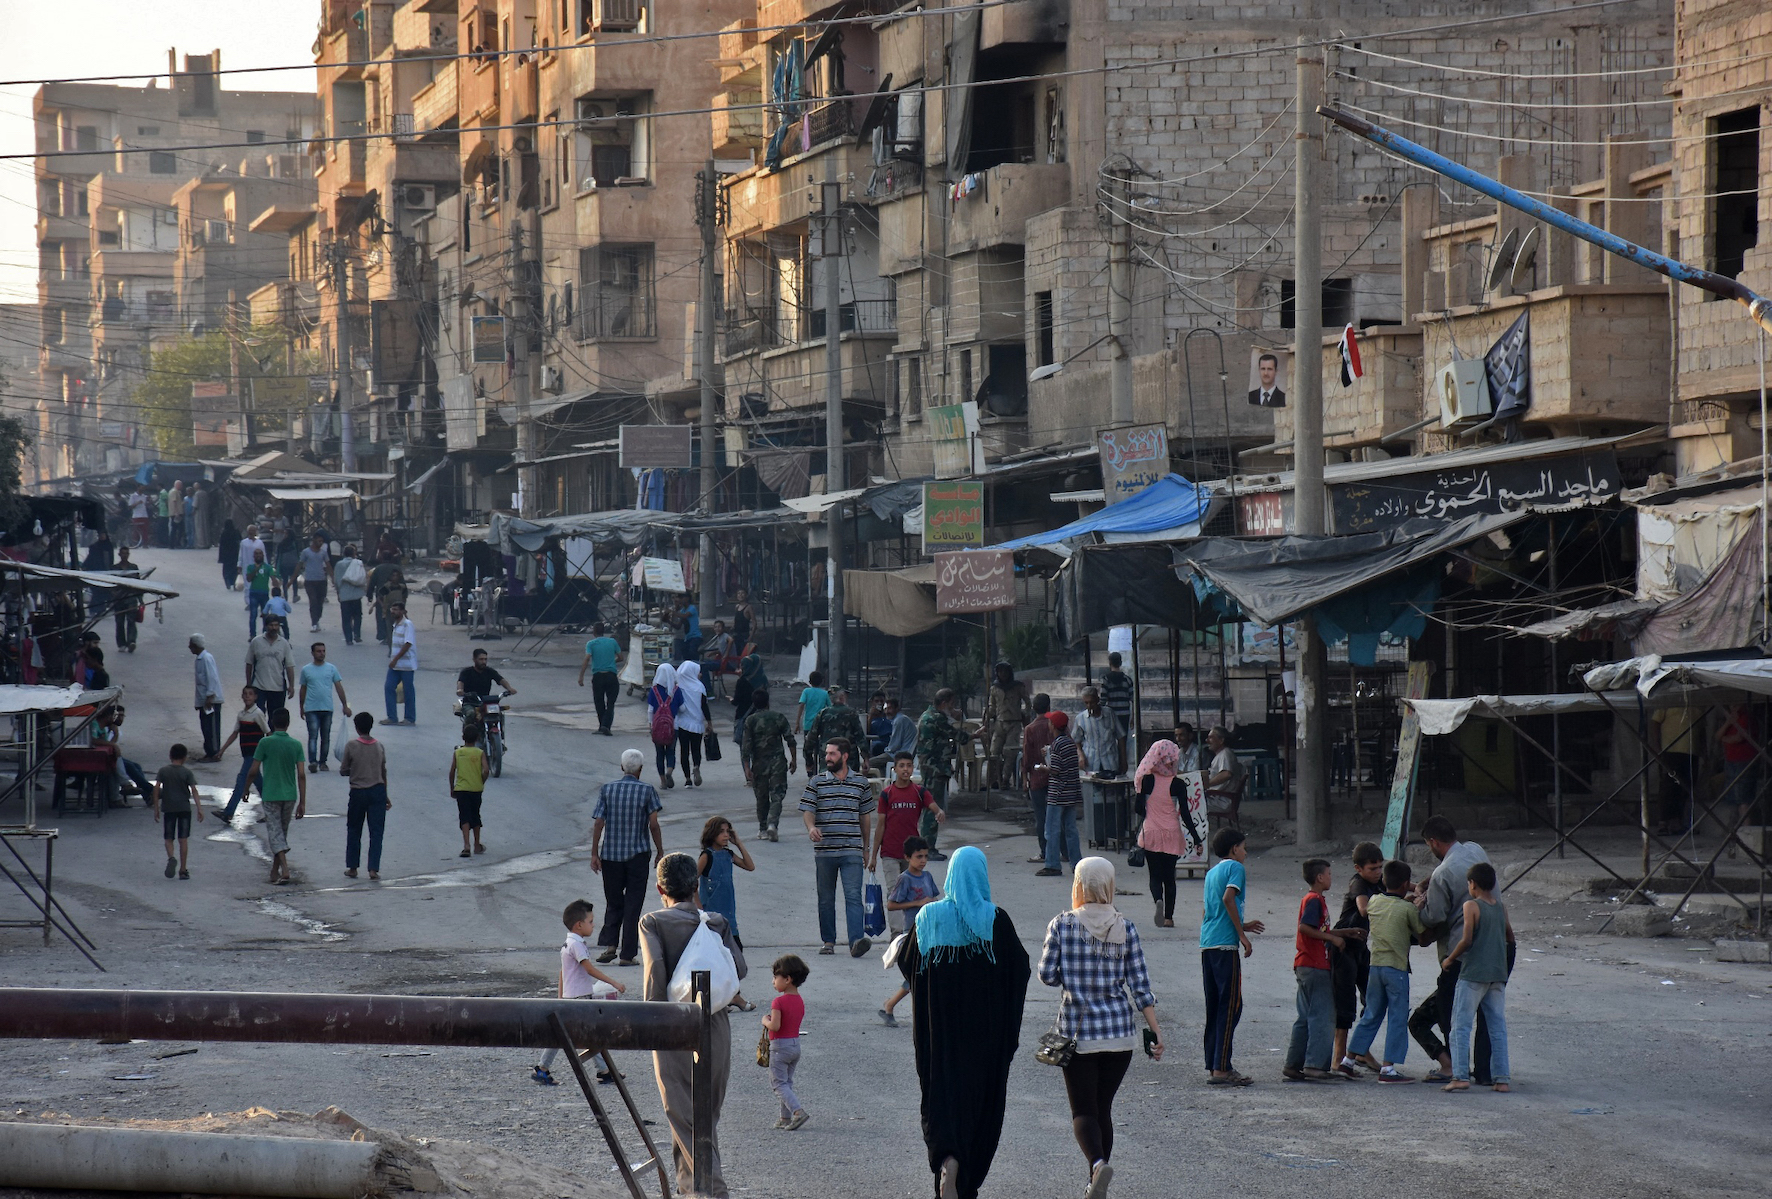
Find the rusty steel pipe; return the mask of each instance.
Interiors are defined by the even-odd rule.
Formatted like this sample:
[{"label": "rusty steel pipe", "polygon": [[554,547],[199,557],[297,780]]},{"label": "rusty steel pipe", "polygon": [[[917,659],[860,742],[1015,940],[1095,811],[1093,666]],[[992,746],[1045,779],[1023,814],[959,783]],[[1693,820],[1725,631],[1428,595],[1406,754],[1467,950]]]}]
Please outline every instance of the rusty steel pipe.
[{"label": "rusty steel pipe", "polygon": [[422,996],[84,989],[0,988],[0,1039],[117,1038],[159,1040],[541,1048],[560,1044],[549,1017],[556,1014],[575,1043],[588,1049],[690,1051],[701,1048],[704,1011],[690,1003]]}]

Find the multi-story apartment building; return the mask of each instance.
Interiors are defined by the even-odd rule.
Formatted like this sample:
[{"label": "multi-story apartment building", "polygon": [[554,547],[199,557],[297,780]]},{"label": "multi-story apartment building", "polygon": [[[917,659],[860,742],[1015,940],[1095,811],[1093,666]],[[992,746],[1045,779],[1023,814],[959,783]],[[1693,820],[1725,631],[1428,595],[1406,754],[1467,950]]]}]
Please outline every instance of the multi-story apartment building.
[{"label": "multi-story apartment building", "polygon": [[138,88],[58,83],[39,88],[32,105],[37,134],[40,407],[30,422],[36,446],[26,474],[35,481],[112,468],[140,459],[145,446],[128,397],[149,350],[189,330],[179,315],[174,276],[179,233],[171,196],[181,185],[226,163],[281,153],[300,154],[314,130],[312,97],[302,93],[234,91],[222,87],[219,53],[168,57],[169,85]]},{"label": "multi-story apartment building", "polygon": [[[926,15],[910,9],[862,22],[840,7],[801,0],[759,6],[754,27],[731,26],[720,57],[732,114],[715,122],[732,147],[753,150],[758,165],[729,182],[725,419],[755,432],[795,423],[813,445],[824,440],[812,407],[823,403],[823,273],[829,261],[841,275],[843,378],[853,463],[891,477],[927,473],[933,449],[922,415],[933,405],[978,400],[987,457],[1087,445],[1111,417],[1115,358],[1130,358],[1134,421],[1166,423],[1178,466],[1196,478],[1224,474],[1228,455],[1262,448],[1290,455],[1288,417],[1247,403],[1259,353],[1292,344],[1295,38],[1319,39],[1329,98],[1355,94],[1361,107],[1492,175],[1511,154],[1541,161],[1532,186],[1547,191],[1600,177],[1609,138],[1667,138],[1670,120],[1660,92],[1674,51],[1671,11],[1653,0],[1558,17],[1516,0],[1416,5],[1327,20],[1300,19],[1295,6],[1206,5],[1183,9],[1150,0],[1079,0],[1067,6],[1024,3]],[[1417,173],[1346,137],[1329,137],[1322,177],[1324,327],[1384,326],[1418,342],[1416,291],[1403,280],[1402,233]],[[837,180],[849,219],[843,256],[812,256],[822,182]],[[1479,103],[1457,106],[1440,97],[1448,72],[1489,79]],[[1450,187],[1428,225],[1485,213]]]}]

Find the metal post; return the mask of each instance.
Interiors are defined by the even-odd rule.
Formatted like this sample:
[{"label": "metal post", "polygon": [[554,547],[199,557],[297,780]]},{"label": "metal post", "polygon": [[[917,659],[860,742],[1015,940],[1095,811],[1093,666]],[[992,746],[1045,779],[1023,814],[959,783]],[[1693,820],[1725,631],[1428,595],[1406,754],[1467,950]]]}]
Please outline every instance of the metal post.
[{"label": "metal post", "polygon": [[[826,401],[826,495],[836,494],[846,489],[840,347],[840,281],[838,276],[843,248],[843,233],[840,209],[841,187],[835,176],[835,158],[827,159],[826,178],[821,190],[821,254],[825,267]],[[826,511],[827,548],[829,671],[832,684],[844,683],[844,637],[843,534],[842,516],[839,504]]]},{"label": "metal post", "polygon": [[[716,400],[714,380],[719,299],[716,286],[716,266],[718,250],[718,177],[714,158],[707,158],[700,180],[697,217],[702,241],[701,290],[698,308],[697,369],[700,387],[700,430],[701,452],[699,510],[711,514],[717,507],[715,492],[718,486],[716,438]],[[701,613],[704,619],[710,617],[716,601],[715,577],[711,565],[713,542],[710,533],[700,536],[698,551]]]},{"label": "metal post", "polygon": [[[1295,185],[1295,341],[1293,391],[1294,418],[1295,530],[1298,535],[1324,535],[1326,530],[1322,444],[1323,438],[1321,343],[1322,338],[1320,193],[1319,172],[1323,149],[1322,128],[1315,111],[1323,92],[1323,59],[1308,37],[1300,35],[1296,62],[1297,106]],[[1298,669],[1298,800],[1296,838],[1301,845],[1328,839],[1331,826],[1325,755],[1327,652],[1314,617],[1307,613],[1298,622],[1300,645]]]},{"label": "metal post", "polygon": [[715,1150],[714,1123],[712,1014],[711,1009],[711,974],[707,971],[694,971],[692,975],[693,990],[699,1004],[699,1048],[695,1056],[692,1070],[693,1152],[692,1174],[694,1191],[698,1196],[706,1193]]},{"label": "metal post", "polygon": [[519,515],[526,518],[534,515],[536,508],[534,460],[537,456],[535,429],[532,408],[529,294],[529,284],[521,221],[513,220],[511,225],[510,260],[510,319],[507,329],[514,353],[513,394],[516,418],[516,460],[518,481]]}]

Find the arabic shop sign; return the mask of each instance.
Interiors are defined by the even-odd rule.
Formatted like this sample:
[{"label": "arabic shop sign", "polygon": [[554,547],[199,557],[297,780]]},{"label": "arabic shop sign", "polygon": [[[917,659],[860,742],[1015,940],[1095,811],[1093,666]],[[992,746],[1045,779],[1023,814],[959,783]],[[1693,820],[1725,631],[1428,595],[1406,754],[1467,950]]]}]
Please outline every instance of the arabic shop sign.
[{"label": "arabic shop sign", "polygon": [[984,473],[985,467],[982,442],[979,436],[979,418],[977,404],[971,401],[927,408],[924,413],[926,430],[933,444],[934,474],[939,478],[955,478]]},{"label": "arabic shop sign", "polygon": [[1553,458],[1496,462],[1331,486],[1330,490],[1335,532],[1342,534],[1384,529],[1414,518],[1452,520],[1475,514],[1491,514],[1517,510],[1528,505],[1552,507],[1612,499],[1620,494],[1621,480],[1615,455],[1608,449]]},{"label": "arabic shop sign", "polygon": [[936,611],[943,614],[986,612],[1012,608],[1015,603],[1013,554],[1009,550],[944,552],[936,554]]},{"label": "arabic shop sign", "polygon": [[476,364],[503,364],[507,359],[504,316],[475,316],[471,318],[472,350],[472,361]]},{"label": "arabic shop sign", "polygon": [[1170,459],[1166,428],[1162,423],[1105,430],[1098,436],[1105,501],[1110,504],[1130,497],[1169,473]]},{"label": "arabic shop sign", "polygon": [[984,542],[984,511],[983,486],[982,482],[957,481],[953,482],[927,482],[924,486],[924,509],[923,538],[927,553],[931,547],[981,547]]}]

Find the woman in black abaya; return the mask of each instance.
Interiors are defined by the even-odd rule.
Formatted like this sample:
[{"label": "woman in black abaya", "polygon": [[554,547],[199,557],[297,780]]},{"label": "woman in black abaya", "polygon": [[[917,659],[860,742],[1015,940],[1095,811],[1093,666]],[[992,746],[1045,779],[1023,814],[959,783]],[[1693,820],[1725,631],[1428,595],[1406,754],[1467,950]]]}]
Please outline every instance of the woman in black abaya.
[{"label": "woman in black abaya", "polygon": [[974,1199],[988,1173],[1002,1132],[1009,1072],[1017,1046],[1030,969],[1028,956],[1008,915],[991,902],[985,855],[975,847],[963,847],[951,857],[944,898],[921,908],[897,960],[912,996],[916,1067],[922,1091],[922,1128],[939,1199]]}]

